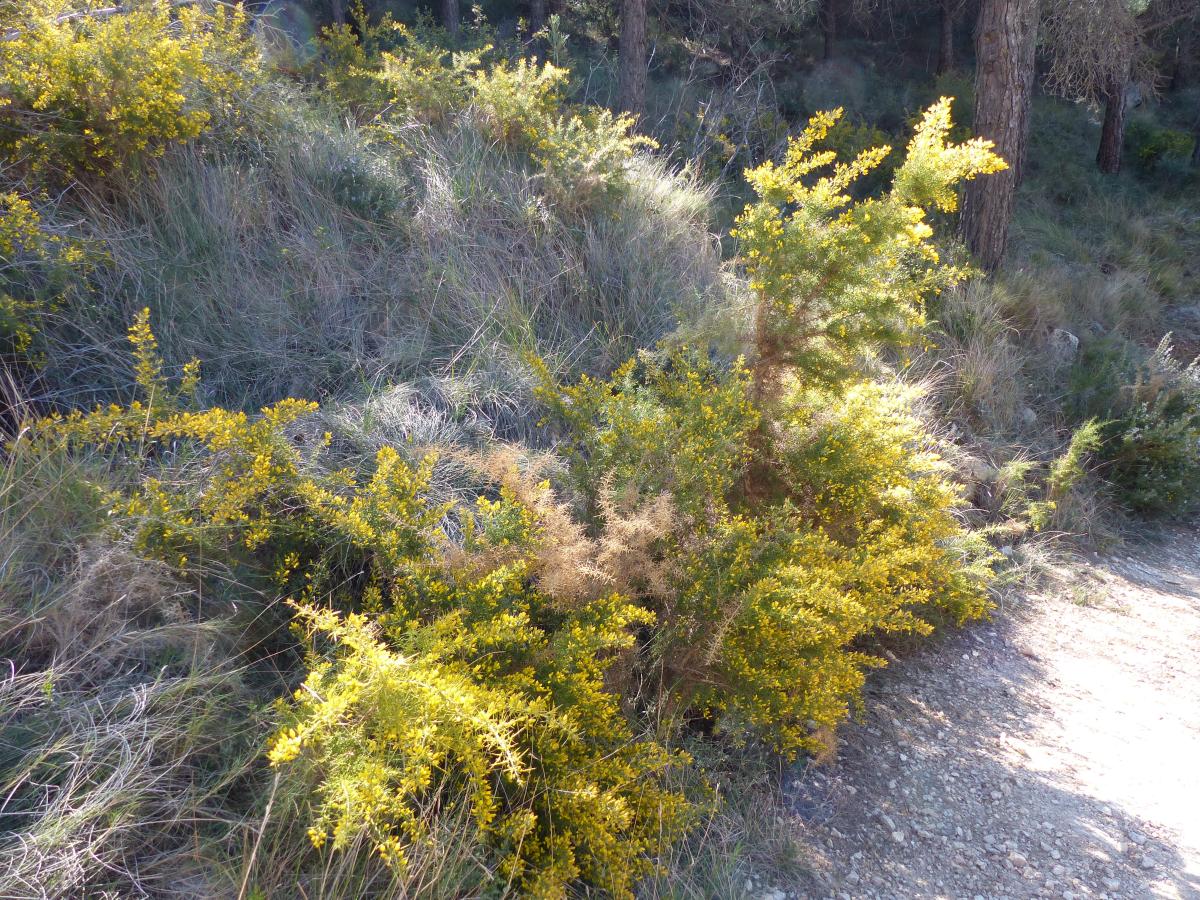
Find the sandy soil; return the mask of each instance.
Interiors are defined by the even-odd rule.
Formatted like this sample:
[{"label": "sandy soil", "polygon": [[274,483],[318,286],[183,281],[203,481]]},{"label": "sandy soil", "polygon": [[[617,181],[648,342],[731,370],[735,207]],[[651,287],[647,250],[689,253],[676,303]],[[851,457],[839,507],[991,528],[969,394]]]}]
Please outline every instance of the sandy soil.
[{"label": "sandy soil", "polygon": [[784,786],[802,841],[816,852],[811,882],[799,890],[764,890],[767,896],[858,898],[1200,898],[1200,535],[1182,530],[1153,546],[1131,549],[1072,568],[1039,594],[1011,602],[990,619],[894,662],[870,681],[865,721],[846,727],[836,762],[796,773]]}]

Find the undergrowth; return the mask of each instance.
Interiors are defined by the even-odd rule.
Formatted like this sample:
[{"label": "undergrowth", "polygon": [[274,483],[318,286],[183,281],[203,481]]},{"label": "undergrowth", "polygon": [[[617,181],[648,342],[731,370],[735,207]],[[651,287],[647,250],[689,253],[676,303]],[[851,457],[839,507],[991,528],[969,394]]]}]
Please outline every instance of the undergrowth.
[{"label": "undergrowth", "polygon": [[[985,616],[1000,545],[1080,528],[1103,496],[1131,510],[1176,513],[1195,501],[1198,375],[1170,344],[1142,346],[1193,284],[1183,246],[1196,236],[1185,208],[1157,197],[1151,214],[1130,215],[1175,153],[1169,136],[1137,132],[1140,181],[1109,192],[1075,172],[1035,171],[1017,234],[1019,266],[983,282],[943,235],[961,183],[1003,167],[986,142],[963,139],[930,87],[859,90],[878,75],[831,63],[805,77],[802,107],[847,94],[851,117],[821,112],[789,139],[780,106],[750,101],[755,79],[713,100],[711,119],[661,111],[701,158],[687,173],[671,168],[628,118],[580,102],[561,32],[541,62],[481,24],[454,45],[435,28],[366,20],[325,30],[304,64],[275,71],[240,11],[202,5],[58,20],[31,2],[0,49],[0,338],[9,411],[0,488],[0,652],[14,662],[0,684],[0,895],[413,896],[724,895],[742,889],[745,865],[803,869],[802,852],[769,798],[772,765],[831,755],[837,726],[857,710],[878,639]],[[709,177],[760,159],[745,173],[729,263],[711,229],[721,212]],[[97,99],[87,87],[100,79],[122,88]],[[912,125],[903,151],[880,143]]]}]

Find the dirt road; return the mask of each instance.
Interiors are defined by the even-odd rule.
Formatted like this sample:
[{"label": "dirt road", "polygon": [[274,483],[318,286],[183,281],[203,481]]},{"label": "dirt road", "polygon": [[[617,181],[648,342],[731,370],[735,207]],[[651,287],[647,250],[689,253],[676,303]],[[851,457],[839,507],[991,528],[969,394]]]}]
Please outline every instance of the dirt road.
[{"label": "dirt road", "polygon": [[864,722],[846,727],[836,763],[808,770],[785,786],[803,841],[817,852],[811,884],[787,895],[840,898],[1200,898],[1200,535],[1180,531],[1154,546],[1129,549],[1073,567],[1039,593],[1007,604],[991,621],[965,629],[891,665],[871,679]]}]

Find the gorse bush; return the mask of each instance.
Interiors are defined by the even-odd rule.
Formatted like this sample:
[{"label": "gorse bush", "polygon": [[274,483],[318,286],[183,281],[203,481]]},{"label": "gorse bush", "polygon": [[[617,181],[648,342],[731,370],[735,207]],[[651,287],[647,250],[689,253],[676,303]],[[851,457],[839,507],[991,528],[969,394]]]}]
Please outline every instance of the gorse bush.
[{"label": "gorse bush", "polygon": [[980,586],[987,578],[986,546],[970,540],[953,514],[960,498],[915,418],[904,410],[909,398],[860,384],[842,394],[792,387],[778,402],[774,430],[782,455],[776,480],[789,491],[769,504],[741,492],[754,452],[752,439],[759,422],[745,368],[720,369],[686,351],[676,351],[664,362],[646,358],[622,368],[611,383],[590,381],[545,394],[570,427],[566,450],[600,527],[611,528],[623,512],[606,498],[616,495],[633,507],[667,494],[675,507],[669,530],[658,533],[642,586],[629,587],[657,616],[656,634],[643,653],[644,678],[664,691],[657,714],[664,717],[707,716],[730,735],[764,737],[785,753],[822,749],[823,732],[845,717],[862,684],[863,668],[879,662],[854,648],[855,640],[877,631],[928,631],[918,613],[936,608],[961,621],[986,609]]},{"label": "gorse bush", "polygon": [[[312,841],[342,848],[366,831],[387,863],[402,869],[406,845],[423,840],[422,812],[435,795],[449,817],[455,804],[466,804],[483,843],[495,849],[499,875],[531,896],[555,896],[577,878],[623,895],[686,820],[683,801],[656,786],[657,775],[679,758],[649,739],[637,739],[603,677],[610,662],[633,644],[632,627],[650,625],[654,615],[609,592],[585,602],[567,602],[539,591],[533,572],[537,518],[508,494],[461,509],[433,504],[426,498],[431,461],[409,465],[390,447],[378,452],[372,475],[361,482],[347,469],[316,476],[285,430],[316,407],[296,400],[280,401],[256,419],[221,409],[188,412],[179,405],[195,388],[194,372],[173,385],[164,377],[145,314],[130,328],[141,400],[46,420],[36,430],[43,447],[105,450],[120,468],[138,471],[155,455],[204,472],[189,487],[149,477],[107,495],[110,514],[132,525],[137,550],[186,572],[195,559],[215,556],[269,572],[280,591],[294,593],[299,619],[312,635],[311,674],[297,694],[269,756],[279,766],[303,756],[322,772]],[[454,515],[468,537],[456,554],[442,523]]]},{"label": "gorse bush", "polygon": [[258,78],[258,57],[240,6],[175,6],[158,1],[109,17],[86,15],[56,18],[59,9],[34,2],[23,4],[6,24],[16,29],[16,36],[0,43],[0,156],[9,164],[36,174],[70,178],[136,167],[147,157],[160,154],[166,145],[198,137],[218,118],[236,114],[235,100]]},{"label": "gorse bush", "polygon": [[31,257],[38,261],[44,258],[46,251],[40,217],[29,202],[14,192],[0,193],[0,357],[13,361],[27,353],[37,330],[38,304],[31,299],[14,297],[8,293],[15,287],[10,269],[15,269]]},{"label": "gorse bush", "polygon": [[[745,174],[758,198],[738,218],[736,231],[751,284],[757,295],[754,371],[758,394],[764,398],[782,370],[800,369],[809,377],[834,382],[852,370],[858,354],[911,335],[923,319],[923,299],[964,278],[964,270],[941,262],[926,215],[932,210],[949,211],[957,207],[957,184],[978,175],[997,171],[1005,165],[982,139],[955,145],[945,143],[951,126],[949,98],[944,98],[924,114],[888,189],[882,196],[855,201],[847,194],[856,181],[876,169],[891,151],[888,147],[867,148],[849,162],[838,162],[836,152],[817,148],[840,117],[840,111],[815,116],[801,136],[791,142],[782,165],[769,162]],[[832,172],[817,177],[828,166]]]},{"label": "gorse bush", "polygon": [[557,203],[576,207],[621,185],[624,167],[638,147],[655,146],[652,139],[633,133],[634,119],[601,109],[568,107],[564,102],[569,71],[551,63],[521,58],[513,62],[496,58],[492,47],[453,52],[425,43],[409,29],[386,18],[373,26],[364,17],[359,23],[362,40],[347,26],[335,26],[323,32],[326,52],[316,75],[336,100],[354,112],[359,121],[371,123],[386,133],[393,133],[395,125],[410,122],[438,125],[455,115],[468,115],[492,141],[530,156],[544,172]]},{"label": "gorse bush", "polygon": [[[489,317],[452,347],[452,368],[474,342],[528,352],[539,400],[561,439],[555,449],[442,447],[376,438],[354,445],[334,414],[289,397],[250,413],[206,404],[197,362],[167,370],[146,309],[128,329],[134,399],[48,415],[21,431],[22,454],[87,467],[100,536],[201,597],[247,592],[287,602],[293,635],[270,634],[305,672],[285,674],[266,753],[276,780],[302,788],[309,854],[352,852],[365,842],[402,883],[409,867],[455,827],[497,893],[559,898],[578,888],[629,897],[698,813],[672,775],[692,765],[680,738],[693,730],[736,744],[761,740],[786,756],[827,750],[830,732],[857,704],[875,636],[983,614],[989,554],[957,521],[958,494],[906,391],[864,382],[857,360],[912,336],[926,298],[965,274],[940,262],[927,217],[954,207],[957,183],[1002,166],[983,141],[949,144],[949,100],[927,112],[884,194],[870,197],[866,178],[889,151],[865,148],[848,163],[817,149],[837,115],[816,116],[781,163],[747,173],[757,197],[737,223],[754,302],[748,334],[731,309],[717,326],[744,355],[715,353],[703,340],[668,340],[610,372],[562,385],[534,332],[493,337],[512,323]],[[169,317],[164,346],[204,317],[212,282],[268,271],[299,285],[362,233],[376,238],[370,263],[422,244],[422,278],[463,278],[451,251],[485,164],[509,179],[520,241],[573,247],[549,228],[544,202],[575,216],[603,197],[605,216],[663,196],[631,197],[640,171],[631,119],[566,104],[566,71],[545,63],[497,59],[488,47],[449,54],[387,22],[377,28],[328,30],[314,79],[365,128],[347,143],[362,157],[336,172],[282,145],[188,148],[147,166],[146,191],[169,197],[171,167],[187,163],[210,204],[250,212],[223,231],[185,209],[182,222],[141,211],[144,233],[179,227],[175,246],[196,246],[239,265],[205,268],[187,316]],[[32,24],[20,40],[45,31],[95,79],[111,62],[106,40],[152,59],[157,85],[128,67],[130,94],[108,110],[73,111],[79,140],[44,151],[66,173],[108,172],[200,134],[255,75],[239,15],[152,7],[125,18]],[[288,203],[234,204],[235,188],[203,185],[241,172],[238,156],[322,170],[276,188]],[[5,243],[14,259],[29,255],[45,229],[24,203],[6,199]],[[629,262],[586,257],[596,282],[619,289]],[[620,317],[600,322],[618,338],[665,329]],[[343,265],[327,296],[342,305],[359,284]],[[405,313],[389,302],[361,316],[382,331]],[[571,238],[603,247],[601,215]],[[419,170],[443,207],[410,198]],[[465,170],[417,155],[432,149],[470,161]],[[189,266],[176,260],[162,281],[187,280]],[[338,213],[314,223],[309,196]],[[265,813],[243,880],[243,891],[268,822]],[[321,249],[293,263],[292,252],[309,240]],[[108,123],[93,141],[89,115]],[[652,293],[660,282],[643,277],[636,289]],[[288,334],[290,354],[309,335]],[[209,65],[224,74],[199,86]]]},{"label": "gorse bush", "polygon": [[[166,377],[145,310],[130,328],[138,400],[43,420],[33,441],[48,453],[102,453],[112,473],[104,500],[113,527],[128,529],[133,548],[185,575],[198,559],[214,559],[290,599],[307,654],[308,677],[279,710],[283,722],[269,749],[271,763],[316,779],[310,840],[341,850],[367,836],[384,862],[399,871],[445,819],[466,822],[498,878],[526,896],[562,896],[575,881],[627,896],[666,845],[686,829],[691,809],[664,777],[688,758],[669,749],[687,723],[702,719],[731,740],[763,739],[785,754],[826,749],[829,731],[851,711],[873,657],[861,648],[866,636],[891,631],[928,631],[930,612],[961,620],[984,612],[987,559],[953,516],[959,498],[904,396],[842,378],[835,388],[805,387],[798,360],[774,358],[769,407],[757,400],[753,368],[684,346],[644,354],[607,378],[561,387],[535,358],[549,412],[562,424],[570,493],[582,500],[582,518],[514,454],[468,463],[482,478],[482,491],[446,503],[432,500],[433,457],[409,460],[387,445],[368,467],[333,466],[332,435],[316,439],[305,426],[316,405],[284,399],[254,417],[221,409],[189,410],[198,395],[198,370],[190,364],[178,381]],[[945,204],[949,184],[967,170],[959,150],[919,136],[900,196]],[[919,207],[908,207],[865,231],[891,248],[925,247]],[[814,261],[781,244],[758,246],[777,290],[799,279]],[[749,350],[780,347],[795,318],[760,319]],[[908,276],[874,299],[873,314],[883,316],[884,297],[916,307],[922,283]],[[865,351],[879,333],[870,329],[846,340]],[[983,146],[971,158],[990,164]]]},{"label": "gorse bush", "polygon": [[34,345],[46,316],[52,309],[74,274],[88,270],[89,258],[82,243],[47,227],[40,213],[30,201],[15,191],[0,192],[0,360],[11,365],[28,367],[39,355]]}]

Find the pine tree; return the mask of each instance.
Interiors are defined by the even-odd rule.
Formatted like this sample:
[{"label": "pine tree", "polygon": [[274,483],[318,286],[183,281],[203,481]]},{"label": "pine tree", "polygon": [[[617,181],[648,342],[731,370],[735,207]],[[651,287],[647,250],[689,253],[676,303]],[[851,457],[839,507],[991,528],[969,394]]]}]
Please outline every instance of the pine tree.
[{"label": "pine tree", "polygon": [[976,32],[976,55],[977,59],[975,133],[992,141],[1010,168],[983,182],[967,183],[962,208],[961,233],[980,265],[989,271],[998,267],[1004,255],[1017,189],[1021,179],[1027,148],[1038,20],[1038,0],[982,0]]}]

